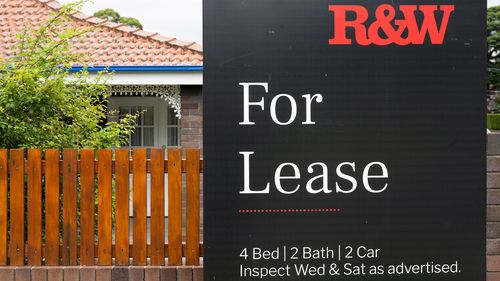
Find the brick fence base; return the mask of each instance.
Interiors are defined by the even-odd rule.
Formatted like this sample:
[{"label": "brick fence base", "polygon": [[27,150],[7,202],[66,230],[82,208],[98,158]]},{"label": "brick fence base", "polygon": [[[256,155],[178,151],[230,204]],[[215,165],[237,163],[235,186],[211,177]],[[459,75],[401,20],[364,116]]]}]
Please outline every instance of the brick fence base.
[{"label": "brick fence base", "polygon": [[203,281],[203,267],[176,267],[132,266],[128,267],[124,266],[99,266],[91,267],[76,266],[74,267],[0,267],[0,280],[3,281]]}]

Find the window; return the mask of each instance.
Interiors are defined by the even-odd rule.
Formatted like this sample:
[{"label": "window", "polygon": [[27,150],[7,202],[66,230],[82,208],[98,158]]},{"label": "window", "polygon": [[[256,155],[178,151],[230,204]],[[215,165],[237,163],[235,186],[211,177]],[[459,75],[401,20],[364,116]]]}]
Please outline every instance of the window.
[{"label": "window", "polygon": [[119,106],[119,114],[120,118],[127,114],[133,114],[143,112],[138,118],[135,129],[133,135],[129,137],[128,145],[134,147],[141,147],[154,146],[154,123],[154,107],[150,106]]},{"label": "window", "polygon": [[180,121],[172,107],[169,107],[168,110],[167,134],[168,138],[167,145],[170,146],[180,146]]},{"label": "window", "polygon": [[128,145],[132,147],[145,147],[180,146],[180,121],[171,107],[166,101],[160,98],[148,96],[144,97],[138,96],[111,96],[109,102],[109,109],[119,113],[118,117],[127,114],[133,114],[137,112],[142,112],[141,116],[139,117],[133,134],[129,139]]}]

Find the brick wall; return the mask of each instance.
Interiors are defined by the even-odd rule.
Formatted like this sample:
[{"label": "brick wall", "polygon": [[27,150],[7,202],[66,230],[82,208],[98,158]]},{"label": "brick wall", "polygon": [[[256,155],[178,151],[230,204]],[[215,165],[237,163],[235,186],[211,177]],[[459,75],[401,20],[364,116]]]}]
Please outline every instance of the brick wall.
[{"label": "brick wall", "polygon": [[487,153],[487,205],[487,277],[487,281],[500,281],[500,133],[493,133],[488,136]]},{"label": "brick wall", "polygon": [[203,144],[202,140],[203,128],[203,119],[202,86],[181,86],[181,112],[182,116],[181,121],[181,146],[184,148],[188,148],[197,147],[202,148]]},{"label": "brick wall", "polygon": [[203,271],[202,267],[149,267],[132,266],[128,267],[108,266],[110,267],[103,266],[99,267],[0,267],[0,280],[3,281],[203,281]]},{"label": "brick wall", "polygon": [[[192,147],[200,148],[201,157],[203,157],[203,111],[202,86],[181,86],[181,144],[182,148],[194,148]],[[186,202],[185,204],[186,197],[185,186],[184,186],[182,207],[183,209],[183,220],[184,222],[186,213],[185,210]],[[203,208],[203,178],[201,178],[200,208]],[[200,225],[201,223],[200,238],[203,242],[203,211],[200,215]],[[185,235],[185,230],[182,234]],[[185,181],[183,178],[183,184]]]}]

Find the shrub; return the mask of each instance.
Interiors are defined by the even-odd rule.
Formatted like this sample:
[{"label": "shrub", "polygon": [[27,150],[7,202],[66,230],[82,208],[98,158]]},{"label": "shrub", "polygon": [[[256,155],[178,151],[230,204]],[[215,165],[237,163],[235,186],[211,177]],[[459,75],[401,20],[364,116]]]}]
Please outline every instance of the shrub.
[{"label": "shrub", "polygon": [[0,147],[9,148],[83,148],[103,148],[117,146],[125,143],[133,130],[136,116],[127,115],[118,122],[106,122],[107,110],[106,104],[108,96],[106,89],[107,73],[99,73],[96,78],[91,78],[85,67],[78,73],[69,73],[70,65],[84,65],[84,57],[71,51],[71,43],[82,38],[87,30],[67,26],[68,16],[81,6],[82,1],[65,6],[54,13],[38,28],[25,27],[13,49],[14,55],[0,63]]}]

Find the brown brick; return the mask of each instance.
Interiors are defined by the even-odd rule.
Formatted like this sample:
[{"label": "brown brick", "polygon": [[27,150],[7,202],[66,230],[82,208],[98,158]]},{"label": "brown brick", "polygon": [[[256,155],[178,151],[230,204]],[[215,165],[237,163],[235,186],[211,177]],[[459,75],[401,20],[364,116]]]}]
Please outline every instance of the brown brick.
[{"label": "brown brick", "polygon": [[500,238],[500,222],[488,222],[487,225],[487,238]]},{"label": "brown brick", "polygon": [[182,128],[181,130],[181,134],[184,135],[201,135],[201,129],[197,128]]},{"label": "brown brick", "polygon": [[45,267],[33,267],[31,270],[31,281],[47,281],[47,268]]},{"label": "brown brick", "polygon": [[110,281],[112,280],[112,276],[111,274],[112,268],[110,267],[96,267],[95,277],[96,277],[95,281]]},{"label": "brown brick", "polygon": [[192,281],[192,268],[188,267],[178,267],[177,272],[177,281]]},{"label": "brown brick", "polygon": [[500,189],[488,189],[487,192],[487,204],[490,205],[500,205]]},{"label": "brown brick", "polygon": [[499,272],[500,270],[500,255],[488,255],[487,258],[487,271],[490,272]]},{"label": "brown brick", "polygon": [[487,239],[487,254],[490,255],[500,255],[500,239]]},{"label": "brown brick", "polygon": [[181,109],[198,109],[199,107],[198,103],[182,103],[181,105]]},{"label": "brown brick", "polygon": [[185,148],[196,148],[200,147],[199,143],[197,142],[182,142],[182,147]]},{"label": "brown brick", "polygon": [[160,281],[160,268],[158,267],[146,267],[145,270],[145,281]]},{"label": "brown brick", "polygon": [[203,281],[204,279],[204,274],[203,267],[194,267],[193,270],[193,281]]},{"label": "brown brick", "polygon": [[160,269],[160,280],[163,281],[176,281],[177,279],[177,270],[176,268],[168,267],[164,267]]},{"label": "brown brick", "polygon": [[14,281],[14,268],[10,267],[0,267],[0,280],[4,281]]},{"label": "brown brick", "polygon": [[500,173],[495,172],[495,173],[490,172],[488,173],[487,174],[487,188],[500,188]]},{"label": "brown brick", "polygon": [[500,206],[487,206],[487,221],[490,222],[496,222],[500,221]]},{"label": "brown brick", "polygon": [[500,273],[487,273],[487,281],[500,281]]},{"label": "brown brick", "polygon": [[47,270],[47,281],[63,281],[63,268],[61,267],[48,267]]},{"label": "brown brick", "polygon": [[31,279],[31,268],[27,267],[16,267],[15,270],[15,281],[30,281]]},{"label": "brown brick", "polygon": [[494,155],[496,156],[488,156],[487,159],[487,171],[490,172],[500,172],[500,156],[498,155]]},{"label": "brown brick", "polygon": [[200,107],[199,109],[190,109],[182,110],[181,108],[181,114],[183,117],[181,118],[184,118],[184,116],[201,115],[202,115],[202,111]]},{"label": "brown brick", "polygon": [[203,118],[199,115],[185,115],[185,116],[183,115],[181,119],[182,124],[184,125],[186,123],[184,122],[200,121],[201,118]]},{"label": "brown brick", "polygon": [[[200,130],[203,126],[202,120],[194,120],[196,121],[182,121],[181,123],[181,127],[184,128],[200,128]],[[201,119],[201,117],[199,118]]]},{"label": "brown brick", "polygon": [[75,267],[71,266],[73,267],[64,267],[63,271],[63,275],[64,281],[79,281],[79,267]]},{"label": "brown brick", "polygon": [[500,134],[494,133],[493,134],[489,134],[487,138],[487,154],[490,155],[499,155],[500,153]]},{"label": "brown brick", "polygon": [[185,135],[183,137],[182,135],[181,142],[185,143],[186,142],[191,142],[196,140],[197,138],[197,136]]},{"label": "brown brick", "polygon": [[144,267],[136,266],[133,266],[129,267],[129,281],[144,281]]},{"label": "brown brick", "polygon": [[190,128],[201,128],[203,127],[203,123],[200,119],[199,121],[193,121],[187,122],[188,124],[186,125]]},{"label": "brown brick", "polygon": [[95,281],[95,272],[96,268],[94,267],[81,267],[80,270],[80,280],[83,281]]},{"label": "brown brick", "polygon": [[181,99],[181,103],[186,103],[200,101],[201,99],[201,94],[191,92],[183,91],[182,90]]},{"label": "brown brick", "polygon": [[111,279],[114,281],[129,281],[129,271],[128,267],[124,266],[116,266],[112,268],[111,273]]}]

